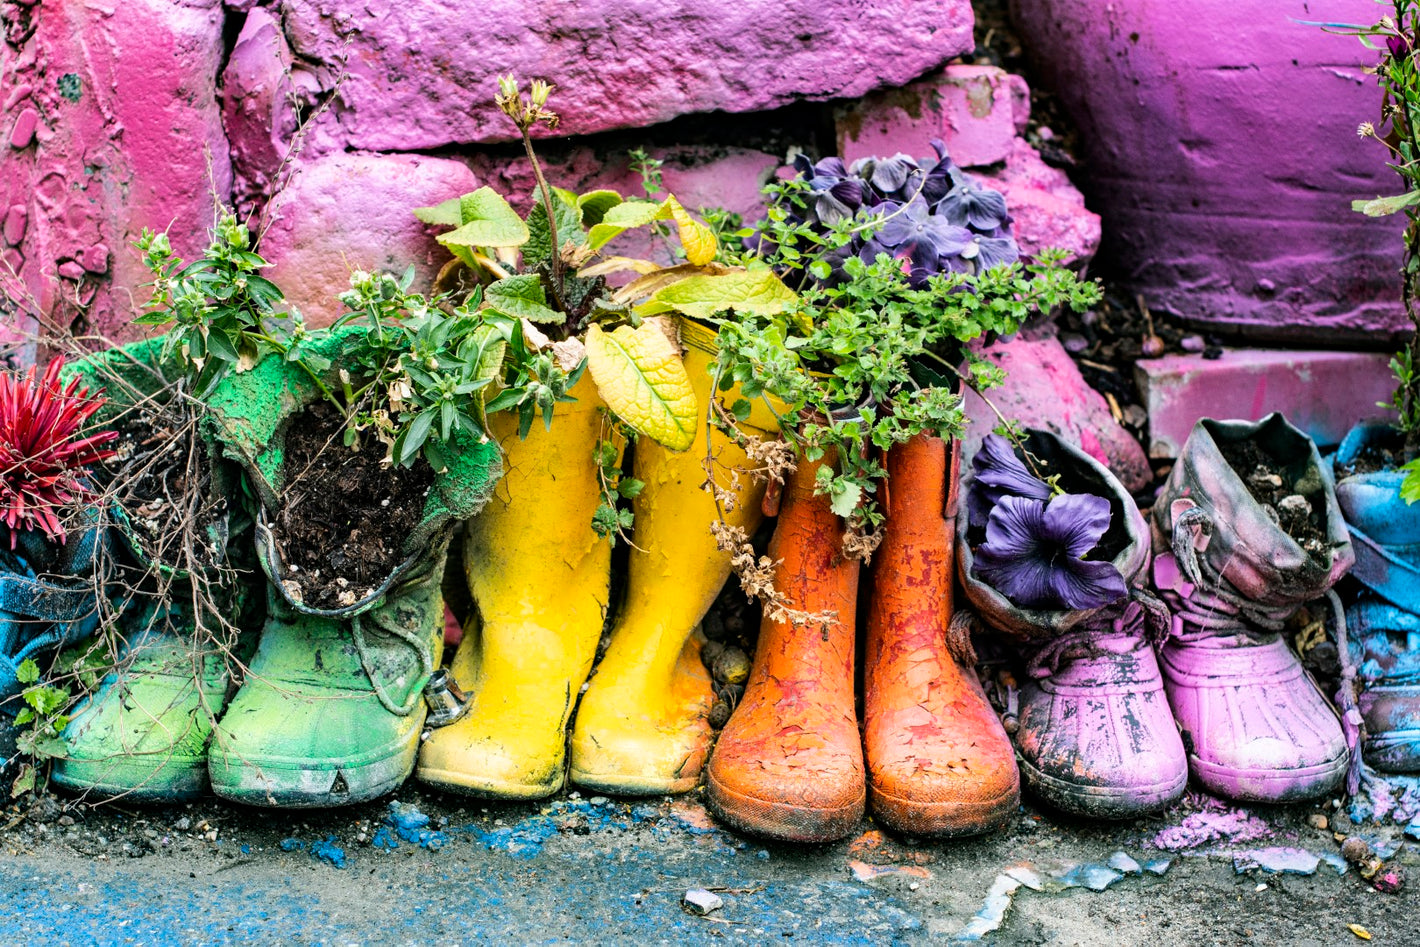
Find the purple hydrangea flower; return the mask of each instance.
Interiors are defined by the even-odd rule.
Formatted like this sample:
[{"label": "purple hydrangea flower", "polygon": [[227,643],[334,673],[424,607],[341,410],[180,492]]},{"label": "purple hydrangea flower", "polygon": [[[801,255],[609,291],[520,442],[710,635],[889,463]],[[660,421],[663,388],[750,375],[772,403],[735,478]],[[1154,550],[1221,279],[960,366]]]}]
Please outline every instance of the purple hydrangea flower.
[{"label": "purple hydrangea flower", "polygon": [[991,512],[1003,496],[1016,496],[1048,502],[1053,493],[1050,486],[1030,472],[1016,455],[1008,438],[992,433],[984,438],[981,448],[973,458],[974,479],[968,497],[969,525],[974,528],[985,528]]},{"label": "purple hydrangea flower", "polygon": [[1109,501],[1099,496],[1066,494],[1053,497],[1048,502],[1010,495],[1001,497],[988,518],[985,543],[976,548],[974,574],[1020,607],[1036,609],[1090,609],[1105,606],[1128,596],[1125,580],[1112,562],[1084,560],[1108,530],[1111,517]]},{"label": "purple hydrangea flower", "polygon": [[[861,158],[849,166],[835,156],[812,163],[804,154],[796,157],[792,165],[809,189],[801,208],[791,208],[791,219],[821,234],[846,222],[888,218],[906,203],[908,209],[887,221],[877,234],[865,227],[842,252],[820,256],[832,268],[823,283],[834,286],[848,278],[842,264],[851,255],[871,264],[881,252],[902,259],[910,286],[921,289],[937,274],[953,272],[970,274],[1019,259],[1019,251],[1008,230],[1010,220],[1002,194],[981,186],[954,166],[942,141],[932,141],[937,158],[916,159],[900,153],[888,158]],[[772,243],[757,233],[745,238],[746,247],[766,255],[774,251]]]},{"label": "purple hydrangea flower", "polygon": [[968,227],[982,233],[990,233],[1005,225],[1009,220],[1005,198],[1000,192],[981,186],[972,178],[953,167],[949,171],[951,187],[939,201],[936,210],[955,226]]}]

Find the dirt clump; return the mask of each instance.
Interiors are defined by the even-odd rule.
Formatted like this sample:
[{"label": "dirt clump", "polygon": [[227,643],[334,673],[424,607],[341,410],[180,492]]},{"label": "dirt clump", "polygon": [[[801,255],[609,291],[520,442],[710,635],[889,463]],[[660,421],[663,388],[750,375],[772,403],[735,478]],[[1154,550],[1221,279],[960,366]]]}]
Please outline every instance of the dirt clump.
[{"label": "dirt clump", "polygon": [[330,404],[319,402],[292,418],[285,445],[286,483],[281,507],[272,527],[287,573],[281,577],[287,589],[305,605],[320,609],[337,609],[355,604],[379,586],[405,559],[404,543],[420,522],[435,478],[433,468],[421,457],[411,468],[397,468],[384,462],[383,446],[367,443],[358,451],[343,446],[344,416]]}]

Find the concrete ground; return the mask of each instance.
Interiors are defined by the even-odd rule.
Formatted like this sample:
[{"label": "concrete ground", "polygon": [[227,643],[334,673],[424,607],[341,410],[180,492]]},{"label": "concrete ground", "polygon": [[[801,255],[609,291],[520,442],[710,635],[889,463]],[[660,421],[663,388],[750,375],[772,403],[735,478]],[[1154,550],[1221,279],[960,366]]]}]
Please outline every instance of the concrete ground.
[{"label": "concrete ground", "polygon": [[[1088,824],[1025,807],[1007,831],[973,840],[922,842],[886,836],[867,821],[848,841],[822,846],[784,846],[738,837],[714,825],[696,796],[629,802],[567,793],[547,803],[506,805],[428,794],[410,785],[389,800],[335,811],[266,811],[206,802],[183,806],[143,807],[116,802],[92,807],[53,795],[10,806],[0,826],[0,944],[190,944],[227,943],[351,944],[600,943],[678,944],[795,943],[945,943],[991,926],[988,895],[995,886],[997,907],[1011,902],[1002,925],[982,942],[1005,944],[1203,945],[1253,943],[1287,945],[1379,944],[1420,945],[1420,898],[1413,886],[1381,894],[1337,857],[1339,835],[1361,833],[1386,857],[1394,875],[1410,869],[1420,887],[1420,858],[1397,828],[1352,827],[1331,805],[1239,811],[1197,795],[1160,817],[1118,825]],[[681,904],[691,888],[707,888],[724,903],[703,917]],[[1245,866],[1257,861],[1311,874],[1273,873]]]}]

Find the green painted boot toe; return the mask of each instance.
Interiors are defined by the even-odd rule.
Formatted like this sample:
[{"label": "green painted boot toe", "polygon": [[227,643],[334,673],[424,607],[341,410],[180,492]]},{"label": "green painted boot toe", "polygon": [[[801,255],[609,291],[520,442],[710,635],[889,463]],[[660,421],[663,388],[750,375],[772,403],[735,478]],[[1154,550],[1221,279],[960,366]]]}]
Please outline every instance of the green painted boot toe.
[{"label": "green painted boot toe", "polygon": [[213,791],[221,797],[249,804],[298,808],[338,806],[370,800],[396,789],[412,771],[425,718],[422,689],[442,655],[443,601],[440,588],[445,540],[421,576],[401,583],[382,606],[344,619],[301,614],[282,601],[267,623],[245,681],[223,717],[208,762]]},{"label": "green painted boot toe", "polygon": [[207,750],[213,727],[226,702],[228,682],[225,656],[217,652],[199,653],[190,640],[155,629],[129,648],[118,665],[105,676],[96,691],[74,713],[64,733],[67,757],[56,761],[51,776],[56,784],[97,797],[121,797],[138,802],[170,802],[197,798],[207,792]]}]

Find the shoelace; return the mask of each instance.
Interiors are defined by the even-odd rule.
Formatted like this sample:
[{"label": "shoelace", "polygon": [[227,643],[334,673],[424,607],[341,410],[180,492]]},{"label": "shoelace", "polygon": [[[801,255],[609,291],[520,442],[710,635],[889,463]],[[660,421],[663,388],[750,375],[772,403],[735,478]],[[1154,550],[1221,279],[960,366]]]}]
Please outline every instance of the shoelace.
[{"label": "shoelace", "polygon": [[1169,631],[1169,614],[1167,608],[1154,596],[1140,589],[1133,589],[1129,600],[1123,605],[1104,609],[1073,629],[1047,643],[1027,659],[1027,674],[1034,679],[1045,678],[1057,672],[1063,659],[1098,656],[1112,650],[1103,646],[1108,642],[1121,642],[1137,648],[1162,639]]},{"label": "shoelace", "polygon": [[[398,621],[386,617],[394,610],[383,607],[390,597],[402,594],[411,587],[429,578],[433,568],[432,557],[424,556],[417,566],[391,588],[380,605],[368,612],[349,617],[352,635],[362,667],[381,705],[394,716],[409,717],[424,698],[424,684],[433,673],[433,655],[428,640],[402,626]],[[378,632],[389,635],[403,642],[414,651],[420,667],[420,683],[412,688],[403,702],[396,702],[390,695],[387,688],[375,671],[368,650],[364,620],[367,616]]]},{"label": "shoelace", "polygon": [[[1186,596],[1175,590],[1160,589],[1160,593],[1175,613],[1170,636],[1186,642],[1209,638],[1228,637],[1240,644],[1259,642],[1263,637],[1280,633],[1297,606],[1263,606],[1240,593],[1208,560],[1197,557],[1198,537],[1212,535],[1213,521],[1201,507],[1192,507],[1175,518],[1172,539],[1173,557],[1183,578],[1193,586],[1194,593]],[[1341,712],[1342,729],[1349,751],[1347,790],[1352,796],[1359,790],[1362,777],[1360,746],[1363,724],[1355,693],[1357,670],[1350,651],[1344,608],[1332,588],[1322,593],[1332,607],[1341,678],[1334,700]]]}]

